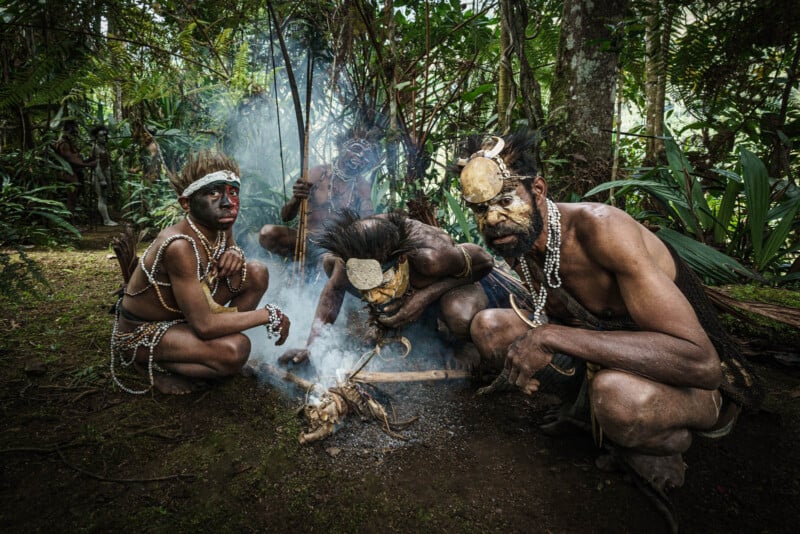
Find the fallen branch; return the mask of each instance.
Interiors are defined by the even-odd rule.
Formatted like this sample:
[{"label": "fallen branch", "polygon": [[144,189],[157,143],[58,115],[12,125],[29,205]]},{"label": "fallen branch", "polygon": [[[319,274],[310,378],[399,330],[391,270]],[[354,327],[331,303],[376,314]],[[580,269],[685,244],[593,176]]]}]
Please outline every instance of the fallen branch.
[{"label": "fallen branch", "polygon": [[457,370],[435,369],[436,370],[397,372],[378,372],[362,371],[352,378],[352,381],[366,383],[395,383],[408,382],[431,381],[456,380],[467,379],[471,377],[471,372],[467,370]]},{"label": "fallen branch", "polygon": [[747,312],[762,316],[800,329],[800,309],[754,301],[739,300],[730,296],[718,289],[707,286],[704,286],[705,292],[713,304],[721,311],[729,313],[741,319],[746,320],[750,319],[742,312]]},{"label": "fallen branch", "polygon": [[293,383],[305,391],[310,391],[317,385],[310,381],[301,378],[287,371],[285,371],[276,367],[265,363],[261,363],[258,368],[263,370],[273,376],[289,382]]}]

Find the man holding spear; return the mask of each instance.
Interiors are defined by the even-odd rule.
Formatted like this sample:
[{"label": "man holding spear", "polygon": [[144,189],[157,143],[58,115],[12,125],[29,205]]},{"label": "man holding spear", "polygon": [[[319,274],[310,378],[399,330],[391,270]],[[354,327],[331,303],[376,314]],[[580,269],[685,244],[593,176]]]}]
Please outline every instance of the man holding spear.
[{"label": "man holding spear", "polygon": [[[371,199],[372,184],[370,173],[380,161],[377,132],[371,131],[361,136],[355,135],[343,142],[339,156],[333,163],[315,166],[308,171],[307,176],[301,176],[293,185],[293,195],[281,209],[281,218],[283,222],[291,221],[300,215],[297,229],[280,225],[266,225],[259,231],[259,243],[269,252],[284,257],[295,257],[300,247],[301,256],[294,258],[301,262],[306,262],[305,241],[298,243],[298,235],[305,233],[312,239],[321,229],[325,220],[335,211],[347,208],[355,210],[362,215],[370,215],[375,211]],[[319,259],[313,251],[310,260],[315,261]]]}]

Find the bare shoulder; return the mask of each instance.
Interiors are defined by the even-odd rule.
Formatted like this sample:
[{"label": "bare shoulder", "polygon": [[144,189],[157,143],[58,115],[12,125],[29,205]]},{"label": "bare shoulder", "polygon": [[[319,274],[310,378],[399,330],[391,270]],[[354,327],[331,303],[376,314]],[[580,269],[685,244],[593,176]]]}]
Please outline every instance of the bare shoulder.
[{"label": "bare shoulder", "polygon": [[196,265],[198,256],[196,252],[199,245],[191,237],[180,231],[179,225],[173,225],[161,231],[153,241],[150,247],[151,253],[148,260],[155,260],[155,256],[159,255],[171,266],[175,266],[180,265],[186,262],[190,262],[192,266]]},{"label": "bare shoulder", "polygon": [[588,257],[602,266],[613,271],[623,271],[629,268],[633,268],[642,263],[651,263],[659,265],[664,270],[669,270],[669,266],[672,262],[667,248],[656,236],[627,213],[613,206],[599,203],[559,204],[565,231]]},{"label": "bare shoulder", "polygon": [[429,276],[436,276],[445,274],[449,267],[454,254],[458,254],[457,260],[461,258],[461,253],[454,249],[455,243],[450,235],[443,230],[409,218],[409,235],[416,245],[415,249],[409,254],[412,266],[417,272]]},{"label": "bare shoulder", "polygon": [[633,224],[638,224],[632,217],[622,210],[606,204],[593,202],[578,202],[574,203],[559,203],[558,206],[562,214],[562,219],[569,219],[570,223],[577,229],[583,231],[593,231],[609,224],[618,224],[622,222],[627,222]]},{"label": "bare shoulder", "polygon": [[406,221],[409,235],[417,239],[425,241],[423,244],[432,246],[441,244],[443,242],[448,244],[452,244],[453,240],[449,234],[440,228],[429,225],[414,219],[408,218]]},{"label": "bare shoulder", "polygon": [[313,184],[318,182],[325,178],[329,172],[329,165],[325,164],[321,164],[311,168],[308,172],[308,181]]},{"label": "bare shoulder", "polygon": [[344,262],[341,257],[330,252],[326,252],[323,256],[322,262],[324,271],[329,278],[331,278],[344,272]]}]

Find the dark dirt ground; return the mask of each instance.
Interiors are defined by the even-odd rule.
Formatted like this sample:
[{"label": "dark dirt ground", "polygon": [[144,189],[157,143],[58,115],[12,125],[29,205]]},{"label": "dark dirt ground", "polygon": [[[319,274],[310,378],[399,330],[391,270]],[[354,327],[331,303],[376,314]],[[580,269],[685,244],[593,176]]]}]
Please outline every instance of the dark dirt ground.
[{"label": "dark dirt ground", "polygon": [[[0,300],[0,339],[2,416],[0,426],[0,527],[3,532],[250,532],[667,532],[659,515],[623,474],[600,472],[593,464],[599,452],[589,435],[552,438],[536,426],[554,399],[511,393],[476,398],[474,385],[466,382],[411,384],[384,388],[401,418],[418,414],[421,419],[404,431],[407,442],[388,437],[374,424],[349,420],[334,437],[306,447],[296,441],[302,425],[294,410],[302,404],[301,391],[288,396],[256,378],[239,377],[196,394],[178,397],[158,395],[131,396],[110,385],[107,343],[112,321],[107,311],[120,278],[116,262],[107,258],[110,229],[88,233],[80,249],[63,252],[30,252],[43,266],[52,286],[45,297],[16,303]],[[683,532],[796,532],[800,515],[800,369],[784,366],[765,352],[752,358],[768,387],[768,399],[759,413],[744,413],[730,436],[716,441],[698,438],[684,458],[688,466],[685,486],[672,493]]]}]

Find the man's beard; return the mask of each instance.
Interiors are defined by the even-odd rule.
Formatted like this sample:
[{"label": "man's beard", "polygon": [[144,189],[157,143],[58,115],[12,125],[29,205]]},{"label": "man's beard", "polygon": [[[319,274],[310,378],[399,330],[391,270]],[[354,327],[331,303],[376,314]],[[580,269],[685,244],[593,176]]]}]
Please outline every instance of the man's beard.
[{"label": "man's beard", "polygon": [[[541,234],[543,230],[543,220],[540,212],[534,208],[529,224],[525,226],[520,226],[516,224],[506,223],[491,227],[486,227],[484,233],[484,238],[487,245],[490,249],[503,257],[518,257],[528,252]],[[517,237],[516,241],[499,244],[493,244],[495,238],[503,237],[513,235]]]}]

